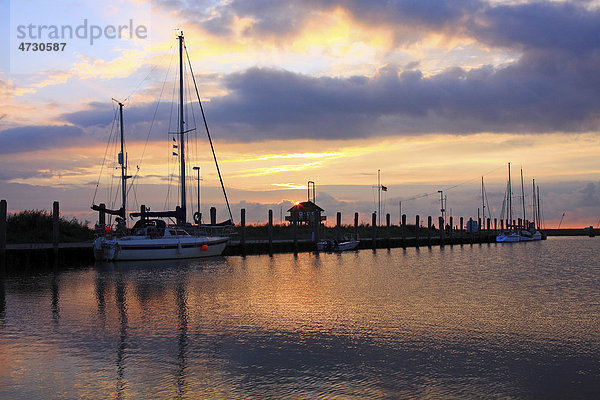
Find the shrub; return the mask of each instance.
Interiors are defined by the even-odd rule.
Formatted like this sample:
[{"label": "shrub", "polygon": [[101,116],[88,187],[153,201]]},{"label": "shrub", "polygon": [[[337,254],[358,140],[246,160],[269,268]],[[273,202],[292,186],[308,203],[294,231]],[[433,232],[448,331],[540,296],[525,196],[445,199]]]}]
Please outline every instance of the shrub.
[{"label": "shrub", "polygon": [[[53,218],[50,212],[43,210],[25,210],[15,214],[10,214],[7,218],[7,243],[52,243],[53,222]],[[60,216],[59,221],[60,242],[80,242],[92,240],[94,236],[94,231],[87,227],[88,221],[82,222],[73,217],[70,221]]]}]

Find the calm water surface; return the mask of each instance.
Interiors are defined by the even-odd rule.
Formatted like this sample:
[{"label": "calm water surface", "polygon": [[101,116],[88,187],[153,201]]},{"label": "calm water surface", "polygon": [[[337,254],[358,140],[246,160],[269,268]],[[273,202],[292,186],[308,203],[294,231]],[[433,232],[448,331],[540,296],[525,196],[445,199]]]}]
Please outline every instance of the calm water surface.
[{"label": "calm water surface", "polygon": [[309,254],[218,258],[200,261],[93,265],[34,275],[4,277],[0,282],[0,399],[107,398],[315,399],[320,398],[600,398],[600,239],[552,238],[543,242],[383,250],[338,254]]}]

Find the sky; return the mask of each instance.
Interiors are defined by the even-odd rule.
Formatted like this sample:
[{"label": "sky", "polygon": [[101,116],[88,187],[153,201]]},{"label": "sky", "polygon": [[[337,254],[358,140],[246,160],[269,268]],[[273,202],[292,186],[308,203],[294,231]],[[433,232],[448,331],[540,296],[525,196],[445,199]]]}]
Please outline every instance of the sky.
[{"label": "sky", "polygon": [[[511,162],[514,216],[521,217],[524,196],[526,217],[531,218],[532,178],[539,187],[543,215],[546,228],[600,225],[600,73],[600,1],[439,0],[304,0],[222,0],[132,0],[84,1],[0,0],[0,159],[0,198],[7,200],[10,213],[25,209],[51,209],[53,201],[60,201],[62,214],[95,223],[92,202],[120,207],[110,186],[118,172],[114,163],[116,99],[123,102],[127,157],[130,175],[129,210],[144,204],[154,210],[171,209],[178,201],[178,190],[167,185],[178,180],[171,132],[178,130],[170,102],[175,92],[178,31],[184,31],[185,41],[235,221],[245,207],[248,222],[264,222],[271,208],[277,222],[295,202],[307,200],[307,181],[316,182],[316,202],[324,209],[330,225],[339,210],[348,224],[356,211],[365,223],[378,208],[377,173],[388,190],[382,193],[382,214],[389,213],[396,224],[402,212],[413,222],[416,214],[438,216],[442,190],[449,216],[477,217],[484,207],[493,219],[500,217]],[[188,218],[197,207],[197,186],[201,185],[201,209],[204,215],[215,205],[220,219],[228,217],[200,113],[193,86],[186,88],[186,120],[189,155]],[[53,43],[52,51],[24,50],[23,44]],[[201,182],[191,166],[200,166]],[[487,200],[482,202],[482,176]],[[525,178],[521,195],[521,168]]]}]

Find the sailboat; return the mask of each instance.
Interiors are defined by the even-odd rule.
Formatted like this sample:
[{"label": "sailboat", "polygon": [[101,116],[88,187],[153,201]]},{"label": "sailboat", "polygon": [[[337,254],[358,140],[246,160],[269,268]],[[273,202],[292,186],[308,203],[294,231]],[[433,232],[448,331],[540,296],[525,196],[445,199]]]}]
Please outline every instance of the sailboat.
[{"label": "sailboat", "polygon": [[[200,221],[194,226],[186,222],[185,148],[184,105],[184,87],[183,60],[184,40],[183,31],[177,37],[179,44],[179,129],[177,133],[179,140],[180,203],[174,210],[156,212],[148,210],[142,204],[140,212],[133,212],[128,215],[132,218],[139,218],[131,229],[127,229],[127,180],[131,178],[127,173],[127,163],[124,151],[124,142],[123,103],[119,102],[120,134],[120,152],[117,157],[121,172],[121,207],[115,210],[109,209],[103,204],[92,204],[92,209],[99,212],[99,222],[96,226],[100,232],[93,244],[95,259],[111,261],[132,260],[154,260],[196,258],[221,255],[230,239],[227,235],[214,235],[204,233],[201,229]],[[106,214],[115,216],[116,225],[113,229],[104,222]],[[230,219],[226,225],[232,226],[231,213],[217,163],[217,169],[229,211]],[[168,224],[161,218],[176,219],[176,224]],[[210,135],[207,130],[215,163],[216,159]],[[203,117],[204,112],[201,107]]]},{"label": "sailboat", "polygon": [[512,214],[512,188],[510,166],[508,162],[508,174],[507,195],[506,200],[508,221],[507,219],[507,230],[497,235],[496,242],[524,242],[528,241],[541,240],[545,239],[545,235],[540,230],[539,188],[537,188],[537,197],[536,192],[535,178],[533,181],[533,202],[532,206],[533,214],[533,221],[528,221],[526,216],[525,197],[524,190],[523,171],[521,167],[521,187],[522,209],[522,226],[520,221],[515,227]]},{"label": "sailboat", "polygon": [[503,243],[520,242],[520,237],[519,233],[515,231],[510,229],[513,220],[512,211],[512,189],[511,176],[510,163],[508,163],[508,173],[507,194],[506,201],[508,221],[506,227],[507,229],[496,236],[496,242]]}]

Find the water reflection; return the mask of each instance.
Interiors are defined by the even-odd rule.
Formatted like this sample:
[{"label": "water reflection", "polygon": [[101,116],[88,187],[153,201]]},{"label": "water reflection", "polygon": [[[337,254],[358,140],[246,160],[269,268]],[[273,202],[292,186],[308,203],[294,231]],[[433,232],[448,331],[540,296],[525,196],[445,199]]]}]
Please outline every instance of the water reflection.
[{"label": "water reflection", "polygon": [[53,323],[58,324],[60,316],[59,295],[59,278],[58,273],[53,273],[51,280],[51,308]]},{"label": "water reflection", "polygon": [[600,310],[598,244],[593,240],[576,239],[511,246],[488,245],[428,247],[331,254],[307,254],[218,258],[198,261],[115,264],[107,264],[31,277],[10,277],[0,282],[0,358],[11,361],[0,368],[0,398],[105,397],[130,398],[304,398],[327,397],[359,398],[448,397],[595,397],[600,386]]},{"label": "water reflection", "polygon": [[125,377],[125,366],[126,353],[128,345],[127,341],[128,337],[128,323],[125,280],[122,273],[117,273],[115,283],[115,297],[119,318],[119,342],[117,350],[116,361],[117,376],[116,383],[116,392],[119,399],[124,398],[125,391],[127,387],[127,380]]},{"label": "water reflection", "polygon": [[175,288],[176,301],[178,318],[178,329],[179,333],[178,338],[177,367],[176,377],[177,391],[177,398],[181,399],[185,398],[186,390],[186,378],[187,356],[186,352],[188,344],[187,329],[188,331],[188,314],[185,274],[179,274],[177,280]]},{"label": "water reflection", "polygon": [[4,326],[6,313],[6,300],[5,287],[4,276],[2,272],[0,272],[0,327]]}]

